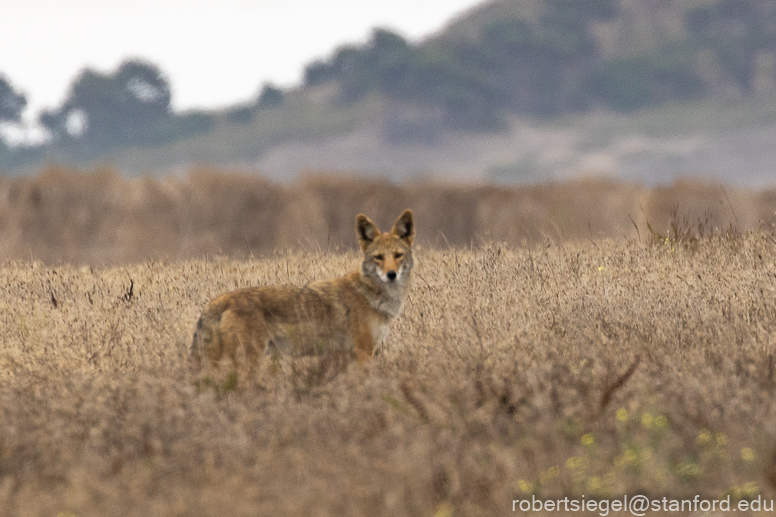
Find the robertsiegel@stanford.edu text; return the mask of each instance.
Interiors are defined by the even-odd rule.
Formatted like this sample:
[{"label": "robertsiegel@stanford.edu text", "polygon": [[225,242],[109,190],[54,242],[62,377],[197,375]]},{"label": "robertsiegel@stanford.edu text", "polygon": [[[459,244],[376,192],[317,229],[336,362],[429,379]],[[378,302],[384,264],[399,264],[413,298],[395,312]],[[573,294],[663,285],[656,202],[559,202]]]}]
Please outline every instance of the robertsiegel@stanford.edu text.
[{"label": "robertsiegel@stanford.edu text", "polygon": [[644,517],[649,511],[678,512],[700,512],[717,511],[721,512],[736,511],[750,511],[754,512],[765,511],[772,512],[774,508],[774,500],[764,500],[758,495],[756,499],[731,502],[730,495],[722,499],[702,499],[697,495],[692,499],[649,498],[642,495],[626,496],[620,499],[586,499],[584,495],[580,498],[546,499],[548,500],[537,499],[534,495],[530,499],[516,499],[512,501],[512,512],[526,512],[530,511],[563,512],[597,512],[600,516],[605,517],[612,513],[624,512],[637,517]]}]

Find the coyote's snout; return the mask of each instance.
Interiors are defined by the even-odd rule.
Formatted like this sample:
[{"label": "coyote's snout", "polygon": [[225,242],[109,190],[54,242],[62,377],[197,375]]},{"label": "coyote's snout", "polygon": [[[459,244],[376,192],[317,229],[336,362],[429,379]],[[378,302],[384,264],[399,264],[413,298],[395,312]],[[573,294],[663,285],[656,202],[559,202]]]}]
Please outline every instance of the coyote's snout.
[{"label": "coyote's snout", "polygon": [[413,267],[412,244],[415,235],[413,213],[408,209],[401,214],[390,232],[382,233],[370,219],[361,213],[356,218],[356,235],[364,257],[360,269],[338,278],[313,282],[304,286],[270,286],[242,289],[218,296],[205,307],[197,324],[192,345],[192,353],[198,364],[205,355],[213,366],[218,366],[223,357],[229,358],[236,370],[238,350],[243,348],[250,367],[263,355],[269,345],[279,351],[297,355],[317,354],[337,351],[349,353],[361,362],[371,358],[376,348],[387,336],[390,321],[400,314],[405,300]]}]

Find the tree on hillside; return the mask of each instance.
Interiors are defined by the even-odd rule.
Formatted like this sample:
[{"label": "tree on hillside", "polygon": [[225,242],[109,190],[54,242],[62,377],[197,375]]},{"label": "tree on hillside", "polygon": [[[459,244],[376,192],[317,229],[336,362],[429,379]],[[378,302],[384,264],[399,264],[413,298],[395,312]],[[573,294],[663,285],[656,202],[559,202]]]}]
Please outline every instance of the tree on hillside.
[{"label": "tree on hillside", "polygon": [[326,60],[320,59],[313,62],[305,68],[304,75],[304,84],[308,86],[316,86],[334,80],[339,80],[350,70],[351,70],[362,54],[363,50],[355,45],[346,45],[339,47],[331,58]]},{"label": "tree on hillside", "polygon": [[343,98],[350,101],[355,100],[372,91],[400,86],[410,65],[414,49],[402,36],[388,29],[379,28],[374,30],[368,42],[363,46],[346,45],[338,48],[329,60],[318,60],[307,66],[304,73],[304,81],[307,86],[315,86],[335,79],[341,83]]},{"label": "tree on hillside", "polygon": [[132,60],[123,63],[112,73],[106,74],[86,68],[76,77],[62,106],[58,109],[45,111],[40,116],[39,120],[52,134],[55,139],[60,138],[82,140],[97,147],[125,143],[149,143],[154,137],[157,126],[170,116],[171,91],[167,79],[156,66],[142,61]]},{"label": "tree on hillside", "polygon": [[589,72],[588,82],[592,95],[606,103],[610,107],[620,111],[628,111],[675,99],[689,100],[703,96],[705,92],[705,85],[694,65],[696,58],[694,50],[686,45],[665,46],[655,53],[623,57],[603,62]]},{"label": "tree on hillside", "polygon": [[388,91],[392,88],[400,88],[410,67],[414,56],[413,49],[403,37],[396,33],[386,29],[376,29],[372,34],[371,38],[363,52],[353,64],[351,73],[347,75],[344,86],[346,95],[359,96],[373,89]]},{"label": "tree on hillside", "polygon": [[444,109],[448,122],[455,126],[481,129],[500,127],[506,110],[542,115],[583,108],[589,104],[586,75],[598,56],[597,43],[589,28],[594,21],[610,19],[618,13],[618,0],[542,0],[533,18],[519,13],[494,18],[477,30],[475,36],[446,44],[412,45],[397,34],[385,29],[377,29],[365,45],[340,47],[330,59],[314,62],[305,70],[305,84],[309,86],[337,80],[343,100],[354,101],[375,90],[397,99],[413,101]]},{"label": "tree on hillside", "polygon": [[284,100],[284,93],[281,89],[271,84],[267,83],[262,88],[256,102],[256,106],[259,108],[269,108],[281,106]]},{"label": "tree on hillside", "polygon": [[585,78],[587,71],[598,58],[598,48],[590,29],[591,24],[595,21],[609,19],[617,14],[618,9],[616,0],[544,0],[535,20],[515,15],[493,20],[482,29],[479,40],[481,60],[486,71],[501,88],[504,96],[512,110],[539,115],[548,115],[564,111],[584,108],[588,103]]},{"label": "tree on hillside", "polygon": [[19,122],[23,111],[27,103],[25,95],[15,90],[7,79],[0,73],[0,122]]},{"label": "tree on hillside", "polygon": [[482,74],[479,65],[462,61],[453,49],[440,49],[428,50],[411,44],[398,34],[387,29],[376,29],[364,46],[345,46],[338,48],[330,59],[316,61],[305,69],[305,85],[312,86],[331,81],[338,81],[342,100],[352,102],[376,91],[397,99],[415,101],[443,108],[447,113],[449,123],[461,126],[491,127],[497,123],[493,108],[499,104],[493,100],[496,93],[489,76]]},{"label": "tree on hillside", "polygon": [[757,0],[721,0],[712,4],[692,9],[688,14],[687,24],[694,39],[698,45],[712,50],[729,77],[733,79],[744,92],[750,92],[753,88],[753,81],[755,70],[756,55],[760,52],[776,53],[776,2]]}]

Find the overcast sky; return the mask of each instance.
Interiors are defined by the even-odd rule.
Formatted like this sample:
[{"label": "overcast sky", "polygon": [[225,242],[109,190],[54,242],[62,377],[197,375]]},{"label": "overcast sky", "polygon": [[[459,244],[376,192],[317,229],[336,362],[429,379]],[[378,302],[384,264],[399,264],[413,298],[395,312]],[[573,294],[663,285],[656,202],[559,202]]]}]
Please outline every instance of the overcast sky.
[{"label": "overcast sky", "polygon": [[112,70],[126,57],[140,57],[156,63],[167,75],[173,88],[173,108],[220,107],[252,99],[265,81],[287,86],[300,81],[304,65],[315,58],[327,56],[337,45],[347,42],[364,42],[373,27],[388,27],[411,39],[417,40],[442,28],[448,20],[480,2],[475,0],[82,0],[24,0],[7,2],[0,17],[0,73],[28,96],[27,119],[42,107],[53,107],[60,104],[77,72],[86,66],[106,71]]}]

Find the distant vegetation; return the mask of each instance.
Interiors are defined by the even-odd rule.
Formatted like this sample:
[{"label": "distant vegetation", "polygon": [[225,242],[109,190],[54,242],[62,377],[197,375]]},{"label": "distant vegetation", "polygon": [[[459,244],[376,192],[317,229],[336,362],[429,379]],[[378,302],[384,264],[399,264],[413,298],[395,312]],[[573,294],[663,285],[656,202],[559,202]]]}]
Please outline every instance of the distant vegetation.
[{"label": "distant vegetation", "polygon": [[676,234],[672,220],[719,230],[753,231],[758,228],[776,228],[776,190],[753,191],[685,182],[657,188],[599,179],[506,187],[454,185],[433,183],[394,184],[385,180],[319,175],[309,175],[290,184],[270,182],[258,174],[239,174],[222,169],[201,168],[184,177],[126,178],[105,168],[89,172],[51,167],[33,176],[0,179],[0,258],[7,260],[40,260],[47,264],[70,263],[106,264],[141,263],[150,260],[183,260],[223,254],[234,257],[267,256],[282,250],[345,250],[354,248],[353,219],[358,212],[368,212],[378,225],[389,226],[398,212],[410,206],[424,226],[417,243],[429,248],[467,247],[486,238],[516,246],[587,241],[593,237],[644,239],[650,236],[645,224],[662,235]]},{"label": "distant vegetation", "polygon": [[591,103],[579,89],[587,78],[582,66],[591,64],[596,58],[597,48],[588,26],[594,20],[610,18],[616,13],[616,2],[608,0],[565,1],[548,0],[542,3],[542,12],[538,19],[532,21],[523,16],[495,17],[484,26],[474,38],[453,40],[451,44],[441,45],[433,41],[415,46],[410,45],[399,36],[386,30],[376,30],[367,45],[359,47],[348,46],[339,48],[329,60],[313,63],[306,70],[305,81],[308,86],[331,80],[339,80],[343,99],[348,100],[375,90],[389,96],[441,107],[448,122],[469,128],[493,128],[499,125],[500,115],[506,111],[520,111],[541,116],[585,107]]},{"label": "distant vegetation", "polygon": [[[533,117],[546,117],[598,108],[629,111],[678,100],[737,97],[776,90],[776,4],[770,0],[672,0],[658,4],[626,0],[505,0],[485,3],[434,37],[419,43],[410,42],[390,30],[376,29],[367,43],[346,45],[306,67],[300,93],[326,88],[335,94],[326,101],[342,107],[375,95],[411,105],[422,116],[408,125],[399,120],[393,133],[399,137],[430,125],[436,129],[496,130],[504,126],[507,115],[517,113]],[[158,145],[212,131],[218,120],[237,125],[251,122],[258,110],[283,107],[286,91],[266,84],[256,99],[221,112],[173,113],[170,108],[171,88],[162,70],[144,61],[127,61],[109,74],[84,69],[74,80],[62,106],[43,111],[38,118],[51,135],[51,141],[38,148],[10,148],[0,142],[0,167],[10,168],[53,150],[65,158],[88,159],[120,147]],[[0,79],[0,122],[16,123],[25,104],[24,94],[15,90],[8,79]]]},{"label": "distant vegetation", "polygon": [[[304,83],[310,85],[335,80],[341,85],[341,96],[346,101],[376,90],[389,96],[442,107],[449,122],[471,128],[498,127],[503,113],[518,112],[540,117],[585,110],[597,105],[625,111],[672,101],[720,95],[743,95],[776,88],[776,4],[766,0],[721,0],[714,2],[668,2],[659,9],[624,0],[547,0],[530,2],[491,2],[435,39],[413,46],[390,31],[376,30],[367,45],[342,47],[327,59],[307,66]],[[482,17],[486,20],[475,27],[467,27]]]},{"label": "distant vegetation", "polygon": [[[92,159],[119,148],[132,146],[137,147],[155,146],[206,133],[213,129],[217,114],[203,111],[173,112],[171,107],[172,93],[168,78],[156,65],[140,60],[123,61],[114,72],[104,73],[85,68],[72,82],[67,96],[61,106],[42,111],[37,119],[51,137],[48,143],[38,146],[12,148],[0,141],[0,167],[11,167],[39,157],[48,151],[77,161]],[[263,108],[280,106],[283,102],[283,91],[266,84],[254,102],[234,108],[226,112],[226,119],[231,122],[250,120],[255,112]],[[0,77],[0,122],[19,122],[21,111],[27,102],[24,94],[15,90],[9,81]]]}]

